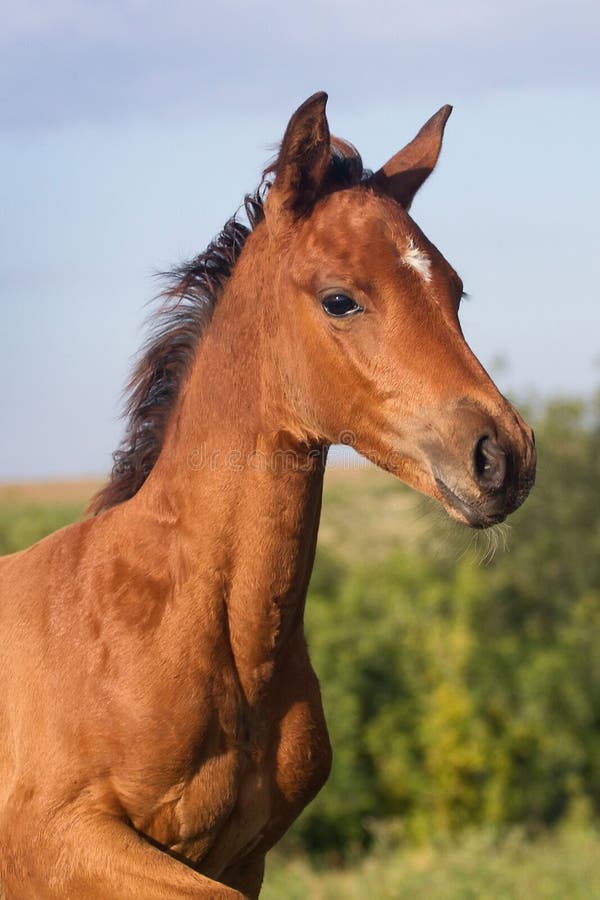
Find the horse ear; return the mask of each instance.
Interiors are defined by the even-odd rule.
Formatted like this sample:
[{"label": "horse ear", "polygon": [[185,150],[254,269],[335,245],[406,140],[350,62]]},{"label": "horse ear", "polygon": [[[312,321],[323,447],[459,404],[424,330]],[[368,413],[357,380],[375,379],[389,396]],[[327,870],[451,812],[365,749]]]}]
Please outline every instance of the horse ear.
[{"label": "horse ear", "polygon": [[441,148],[445,125],[452,111],[452,106],[445,105],[427,121],[412,141],[396,154],[380,169],[371,176],[370,183],[381,192],[392,197],[408,211],[416,193],[433,170],[437,162]]},{"label": "horse ear", "polygon": [[318,92],[306,100],[292,116],[287,127],[274,168],[275,178],[267,198],[265,210],[268,219],[273,215],[288,215],[298,217],[310,211],[317,199],[328,169],[330,158],[330,133],[325,111],[327,96],[326,92]]}]

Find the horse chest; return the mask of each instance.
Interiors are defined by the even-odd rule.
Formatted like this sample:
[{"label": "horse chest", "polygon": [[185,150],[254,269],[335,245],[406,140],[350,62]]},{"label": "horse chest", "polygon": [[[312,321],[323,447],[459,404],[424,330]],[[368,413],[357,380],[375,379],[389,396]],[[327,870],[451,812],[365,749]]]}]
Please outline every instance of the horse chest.
[{"label": "horse chest", "polygon": [[267,773],[259,768],[250,770],[240,751],[231,751],[203,762],[194,774],[168,791],[157,804],[150,820],[133,822],[136,826],[153,840],[191,860],[211,862],[208,868],[216,876],[227,864],[229,859],[249,844],[263,828],[269,817],[270,786]]},{"label": "horse chest", "polygon": [[325,781],[330,769],[330,748],[319,699],[310,693],[292,702],[286,701],[282,712],[277,707],[262,711],[262,719],[269,721],[269,725],[249,734],[249,740],[238,743],[227,750],[202,761],[196,771],[174,797],[163,804],[147,831],[150,836],[190,859],[199,861],[201,870],[215,878],[235,861],[247,855],[258,845],[267,849],[288,827]]},{"label": "horse chest", "polygon": [[[182,798],[180,809],[186,820],[178,839],[171,843],[171,849],[199,862],[201,870],[216,878],[234,861],[250,852],[261,839],[271,819],[273,808],[273,783],[271,774],[264,765],[260,766],[247,764],[242,773],[233,765],[226,774],[228,791],[226,797],[217,798],[216,793],[199,792],[197,783],[191,785]],[[203,772],[198,777],[202,780]]]}]

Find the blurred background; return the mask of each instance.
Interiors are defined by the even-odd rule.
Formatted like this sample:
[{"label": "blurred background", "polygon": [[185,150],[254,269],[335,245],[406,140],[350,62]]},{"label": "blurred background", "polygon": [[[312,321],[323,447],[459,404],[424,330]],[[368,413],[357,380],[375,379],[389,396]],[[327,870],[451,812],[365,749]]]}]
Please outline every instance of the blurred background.
[{"label": "blurred background", "polygon": [[467,338],[503,390],[524,409],[536,427],[540,461],[537,487],[507,528],[476,540],[393,479],[336,453],[328,473],[319,551],[307,611],[309,642],[321,685],[336,758],[331,780],[276,852],[267,870],[265,898],[443,898],[600,897],[600,425],[598,208],[600,179],[595,168],[600,140],[600,9],[590,0],[397,3],[309,0],[299,7],[263,0],[219,3],[56,0],[0,1],[0,287],[2,351],[0,355],[0,553],[12,552],[79,516],[120,438],[119,395],[142,337],[146,305],[160,287],[153,275],[201,251],[253,188],[296,106],[317,89],[328,90],[331,131],[355,143],[368,167],[379,167],[445,102],[454,104],[440,163],[413,205],[413,217],[459,271],[469,295],[460,313]]}]

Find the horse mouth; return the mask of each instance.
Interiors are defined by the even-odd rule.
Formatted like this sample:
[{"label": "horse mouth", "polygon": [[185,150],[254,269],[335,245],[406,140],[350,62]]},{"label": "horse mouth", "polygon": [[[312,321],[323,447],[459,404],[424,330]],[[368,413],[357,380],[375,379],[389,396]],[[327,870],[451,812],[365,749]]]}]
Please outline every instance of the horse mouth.
[{"label": "horse mouth", "polygon": [[507,512],[496,511],[490,514],[485,512],[480,506],[468,502],[462,498],[439,477],[435,475],[435,482],[442,497],[445,502],[447,511],[456,521],[475,529],[485,529],[506,520]]}]

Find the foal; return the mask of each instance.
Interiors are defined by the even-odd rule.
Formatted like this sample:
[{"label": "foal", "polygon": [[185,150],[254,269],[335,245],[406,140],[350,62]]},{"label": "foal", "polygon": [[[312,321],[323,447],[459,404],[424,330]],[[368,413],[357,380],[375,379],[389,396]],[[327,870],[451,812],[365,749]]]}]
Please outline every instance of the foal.
[{"label": "foal", "polygon": [[232,220],[208,251],[175,275],[154,333],[133,376],[127,436],[117,454],[112,479],[95,500],[96,514],[0,562],[0,894],[4,900],[178,900],[182,898],[258,898],[266,853],[326,781],[331,755],[316,676],[311,668],[303,632],[303,608],[315,551],[326,449],[344,431],[363,455],[442,503],[454,519],[477,528],[500,521],[524,500],[534,480],[535,460],[532,432],[498,391],[464,341],[458,320],[462,281],[407,214],[413,197],[436,164],[450,107],[443,107],[410,143],[376,173],[366,173],[354,148],[330,136],[325,113],[326,94],[318,93],[296,110],[262,190],[247,200],[250,230]]}]

